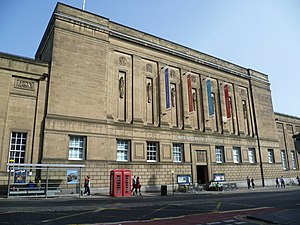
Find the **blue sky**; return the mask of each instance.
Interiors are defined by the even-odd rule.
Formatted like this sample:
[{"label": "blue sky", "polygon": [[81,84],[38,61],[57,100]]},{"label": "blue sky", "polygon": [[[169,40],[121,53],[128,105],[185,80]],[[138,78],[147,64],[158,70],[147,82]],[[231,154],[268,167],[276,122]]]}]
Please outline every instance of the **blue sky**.
[{"label": "blue sky", "polygon": [[[153,0],[149,1],[141,0],[86,0],[85,10],[108,18],[113,21],[194,49],[241,66],[259,71],[268,75],[271,87],[274,111],[300,117],[300,91],[299,84],[300,70],[298,66],[300,62],[300,0],[294,0],[168,0]],[[0,4],[0,51],[17,55],[33,58],[46,27],[57,2],[56,0],[2,0]],[[61,0],[60,2],[82,9],[83,0]]]}]

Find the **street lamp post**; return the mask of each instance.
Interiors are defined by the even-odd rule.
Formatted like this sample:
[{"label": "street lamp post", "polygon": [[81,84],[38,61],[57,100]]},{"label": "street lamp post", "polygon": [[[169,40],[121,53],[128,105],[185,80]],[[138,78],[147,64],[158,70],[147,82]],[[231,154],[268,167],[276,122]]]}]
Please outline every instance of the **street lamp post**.
[{"label": "street lamp post", "polygon": [[174,171],[172,169],[171,173],[172,177],[172,182],[173,194],[173,196],[175,191],[174,184]]}]

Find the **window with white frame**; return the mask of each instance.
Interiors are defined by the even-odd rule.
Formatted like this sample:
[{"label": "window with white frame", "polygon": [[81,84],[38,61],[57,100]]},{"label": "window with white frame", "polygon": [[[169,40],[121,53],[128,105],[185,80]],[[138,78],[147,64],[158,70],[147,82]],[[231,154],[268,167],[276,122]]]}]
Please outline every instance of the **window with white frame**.
[{"label": "window with white frame", "polygon": [[69,137],[69,160],[82,160],[84,159],[85,145],[85,137],[81,136],[71,135]]},{"label": "window with white frame", "polygon": [[215,153],[216,163],[223,163],[225,162],[224,151],[224,147],[222,146],[216,146],[215,149]]},{"label": "window with white frame", "polygon": [[275,163],[274,153],[273,149],[268,149],[268,162],[271,163]]},{"label": "window with white frame", "polygon": [[147,142],[147,162],[156,162],[157,160],[157,149],[158,143],[156,142]]},{"label": "window with white frame", "polygon": [[117,140],[117,161],[128,161],[128,151],[129,141],[127,140]]},{"label": "window with white frame", "polygon": [[293,170],[297,169],[297,165],[296,160],[295,151],[291,151],[291,156],[292,168]]},{"label": "window with white frame", "polygon": [[10,142],[9,157],[9,162],[14,163],[25,163],[25,153],[26,149],[27,133],[19,132],[11,132]]},{"label": "window with white frame", "polygon": [[182,162],[182,156],[183,148],[183,144],[174,143],[173,146],[173,161],[176,162]]},{"label": "window with white frame", "polygon": [[236,163],[241,163],[241,151],[240,147],[233,147],[233,162]]},{"label": "window with white frame", "polygon": [[285,151],[283,150],[281,150],[281,155],[282,169],[284,170],[288,169],[287,168],[286,162],[287,164],[286,159]]},{"label": "window with white frame", "polygon": [[248,151],[249,163],[256,163],[256,157],[255,148],[249,148]]}]

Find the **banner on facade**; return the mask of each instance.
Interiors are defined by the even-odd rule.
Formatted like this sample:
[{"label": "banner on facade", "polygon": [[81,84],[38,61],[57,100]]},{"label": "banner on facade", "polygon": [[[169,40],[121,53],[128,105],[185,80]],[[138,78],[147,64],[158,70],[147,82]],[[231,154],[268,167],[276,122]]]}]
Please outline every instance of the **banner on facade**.
[{"label": "banner on facade", "polygon": [[208,105],[208,110],[209,116],[215,115],[214,114],[214,109],[212,97],[211,90],[211,82],[212,81],[208,80],[206,82],[207,93]]},{"label": "banner on facade", "polygon": [[188,111],[189,113],[194,111],[193,102],[192,86],[191,81],[192,79],[191,74],[188,74],[187,77],[187,83],[188,99]]},{"label": "banner on facade", "polygon": [[166,110],[170,109],[171,106],[170,101],[170,88],[169,75],[168,66],[165,66],[164,69],[165,70],[164,73],[164,79],[165,89],[166,105]]},{"label": "banner on facade", "polygon": [[226,106],[226,116],[227,118],[231,118],[231,108],[229,98],[228,84],[225,84],[224,87],[225,104]]}]

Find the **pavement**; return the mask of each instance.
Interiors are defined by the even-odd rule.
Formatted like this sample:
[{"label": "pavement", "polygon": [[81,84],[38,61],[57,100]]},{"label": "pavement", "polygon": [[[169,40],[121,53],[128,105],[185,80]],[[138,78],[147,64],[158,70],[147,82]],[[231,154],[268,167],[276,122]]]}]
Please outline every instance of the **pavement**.
[{"label": "pavement", "polygon": [[[249,220],[261,221],[262,223],[283,224],[281,225],[290,224],[299,224],[300,218],[299,208],[293,209],[285,209],[281,210],[269,208],[267,209],[256,209],[261,211],[254,212],[246,215]],[[209,194],[214,195],[231,194],[253,192],[272,192],[286,190],[286,191],[293,190],[300,190],[300,186],[288,186],[284,189],[272,187],[258,187],[253,190],[252,189],[242,188],[226,191],[205,191],[181,193],[177,192],[176,193],[170,192],[166,194],[171,197],[174,193],[175,196],[181,195],[185,195],[191,193],[195,194],[204,195]],[[95,199],[100,198],[104,198],[113,204],[118,197],[111,197],[108,195],[103,195],[95,193],[91,196],[81,196],[77,195],[67,196],[61,196],[60,198],[64,199],[71,198],[80,198],[84,199],[91,198]],[[17,207],[0,207],[0,213],[15,212],[22,209]],[[157,197],[162,194],[159,192],[146,192],[142,193],[142,198],[153,197]],[[184,217],[185,221],[192,220],[190,221],[199,220],[202,215],[188,215]],[[18,201],[21,199],[16,199],[15,197],[8,199],[4,196],[0,197],[0,202],[11,201]],[[172,219],[174,222],[174,218],[170,218],[162,220],[164,221],[162,224],[172,224]],[[143,221],[143,224],[160,224],[158,221]],[[56,210],[56,206],[47,207],[47,210]],[[26,211],[35,210],[37,209],[33,206],[31,210],[30,207],[25,209]],[[133,221],[131,222],[126,222],[126,224],[137,224],[137,222]],[[128,198],[132,198],[140,196],[132,196]],[[72,206],[65,210],[71,210]],[[43,201],[43,198],[38,199]],[[193,223],[185,223],[188,224],[195,224]],[[171,223],[167,223],[168,220]],[[114,224],[120,224],[119,222]],[[178,221],[178,218],[175,219]],[[300,208],[300,202],[299,205]]]}]

